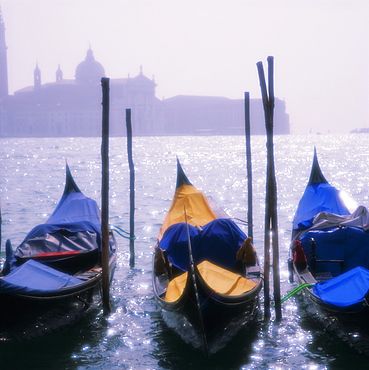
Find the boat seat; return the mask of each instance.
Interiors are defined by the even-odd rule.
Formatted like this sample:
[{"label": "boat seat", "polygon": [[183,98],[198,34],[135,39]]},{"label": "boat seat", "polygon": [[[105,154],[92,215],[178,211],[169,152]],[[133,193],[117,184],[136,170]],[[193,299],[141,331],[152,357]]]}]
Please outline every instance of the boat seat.
[{"label": "boat seat", "polygon": [[[342,259],[320,259],[322,258],[317,259],[316,247],[316,243],[314,239],[312,238],[311,237],[310,244],[310,267],[311,273],[315,276],[319,274],[319,272],[317,272],[317,263],[320,263],[325,264],[325,268],[329,268],[330,264],[336,265],[334,264],[339,264],[339,274],[342,274],[344,266],[344,262],[346,262]],[[320,273],[326,274],[330,274],[332,277],[332,273],[330,269],[326,271],[320,271]]]},{"label": "boat seat", "polygon": [[[301,240],[307,259],[308,266],[312,267],[311,256],[315,254],[316,264],[316,272],[331,272],[333,277],[337,276],[354,268],[360,266],[369,269],[369,233],[363,229],[352,227],[337,227],[324,230],[310,230],[301,237]],[[315,242],[315,252],[311,244],[312,238]]]},{"label": "boat seat", "polygon": [[86,281],[87,281],[92,278],[101,273],[102,269],[101,267],[96,267],[87,271],[83,271],[77,272],[74,276],[81,280]]}]

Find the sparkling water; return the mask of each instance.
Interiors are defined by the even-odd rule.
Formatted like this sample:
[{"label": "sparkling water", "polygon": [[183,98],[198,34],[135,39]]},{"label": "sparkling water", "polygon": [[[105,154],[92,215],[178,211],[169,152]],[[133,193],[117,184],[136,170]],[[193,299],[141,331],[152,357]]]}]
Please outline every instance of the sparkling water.
[{"label": "sparkling water", "polygon": [[[262,321],[250,329],[242,331],[222,350],[209,359],[183,342],[164,323],[154,300],[151,284],[152,254],[158,232],[174,194],[177,156],[191,182],[206,194],[211,196],[233,217],[247,220],[247,186],[245,149],[245,138],[240,136],[190,136],[186,137],[142,137],[133,139],[133,153],[135,169],[135,268],[129,268],[129,240],[118,236],[119,256],[111,293],[113,304],[113,313],[105,319],[100,309],[83,318],[77,325],[48,335],[16,343],[0,343],[0,369],[346,369],[355,364],[355,369],[367,368],[367,360],[330,336],[312,322],[299,308],[294,298],[287,300],[282,307],[283,320],[278,324],[274,319],[274,311],[268,324]],[[100,203],[101,191],[101,138],[18,138],[14,139],[0,139],[1,164],[0,169],[2,228],[1,259],[4,259],[5,239],[11,239],[13,246],[17,246],[35,225],[45,222],[54,209],[62,194],[65,180],[65,166],[66,160],[78,185],[83,192]],[[358,203],[369,207],[369,153],[368,148],[369,136],[365,134],[339,135],[277,136],[273,139],[278,196],[278,211],[281,290],[282,297],[297,285],[288,282],[287,260],[293,215],[308,181],[315,146],[323,173],[329,182],[352,197],[350,205],[352,211]],[[129,231],[129,171],[125,138],[111,138],[110,143],[110,223]],[[254,244],[263,265],[266,155],[266,137],[254,135],[251,139],[252,149]]]}]

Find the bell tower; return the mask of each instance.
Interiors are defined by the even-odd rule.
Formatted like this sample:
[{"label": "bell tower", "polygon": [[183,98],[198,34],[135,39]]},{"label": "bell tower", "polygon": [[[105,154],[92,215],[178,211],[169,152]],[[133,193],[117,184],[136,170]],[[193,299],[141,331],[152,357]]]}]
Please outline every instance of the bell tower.
[{"label": "bell tower", "polygon": [[36,66],[34,70],[34,88],[37,89],[41,87],[41,72],[38,66],[38,63],[36,63]]},{"label": "bell tower", "polygon": [[0,99],[1,99],[8,96],[8,78],[7,57],[7,48],[5,40],[5,26],[3,20],[2,12],[0,7]]}]

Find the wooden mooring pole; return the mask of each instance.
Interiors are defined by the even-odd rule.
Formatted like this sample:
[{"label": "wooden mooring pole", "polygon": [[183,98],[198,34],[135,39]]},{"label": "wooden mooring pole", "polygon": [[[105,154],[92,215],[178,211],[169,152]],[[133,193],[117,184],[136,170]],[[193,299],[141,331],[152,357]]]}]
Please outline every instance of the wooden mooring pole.
[{"label": "wooden mooring pole", "polygon": [[273,257],[273,289],[275,306],[276,316],[276,320],[281,320],[282,316],[280,303],[281,299],[280,288],[280,278],[279,255],[278,221],[277,208],[277,187],[275,171],[274,148],[273,130],[274,124],[274,107],[275,103],[274,92],[274,58],[270,55],[267,59],[268,63],[268,78],[269,100],[270,117],[269,128],[269,145],[267,143],[269,155],[271,185],[271,227],[272,235]]},{"label": "wooden mooring pole", "polygon": [[276,320],[281,320],[280,291],[279,256],[278,235],[277,206],[277,193],[274,160],[273,125],[274,99],[274,57],[268,56],[268,78],[269,98],[267,91],[264,72],[262,62],[258,62],[257,65],[264,109],[267,140],[267,167],[266,190],[265,223],[265,246],[264,250],[265,254],[264,273],[264,306],[266,319],[270,318],[269,276],[270,272],[270,245],[272,240],[273,256],[273,274],[274,296],[276,315]]},{"label": "wooden mooring pole", "polygon": [[101,221],[102,243],[102,250],[101,254],[102,266],[102,298],[104,315],[108,315],[111,311],[110,304],[110,295],[109,291],[110,287],[109,260],[110,250],[109,239],[109,105],[110,95],[109,78],[101,78],[102,92],[102,140],[101,150],[102,164],[102,186]]},{"label": "wooden mooring pole", "polygon": [[1,253],[2,237],[2,219],[1,204],[1,197],[0,200],[0,253]]},{"label": "wooden mooring pole", "polygon": [[248,232],[248,236],[253,239],[253,204],[252,181],[252,173],[251,150],[251,140],[250,117],[250,96],[249,92],[245,92],[244,95],[245,125],[246,147],[246,165],[247,169],[248,189],[248,208],[247,212]]},{"label": "wooden mooring pole", "polygon": [[135,200],[135,179],[134,166],[132,152],[132,136],[131,113],[131,109],[126,109],[126,116],[127,138],[127,150],[129,166],[130,174],[130,268],[134,267],[135,263],[134,238],[135,240],[134,231],[134,222]]}]

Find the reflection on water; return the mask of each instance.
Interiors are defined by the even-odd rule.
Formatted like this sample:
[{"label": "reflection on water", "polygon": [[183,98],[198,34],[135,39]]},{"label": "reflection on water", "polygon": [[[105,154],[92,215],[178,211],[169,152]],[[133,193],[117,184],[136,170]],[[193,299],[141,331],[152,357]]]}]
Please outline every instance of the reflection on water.
[{"label": "reflection on water", "polygon": [[[129,269],[129,242],[117,235],[120,246],[118,262],[111,292],[114,312],[105,319],[99,309],[71,328],[42,337],[19,343],[0,343],[0,368],[75,369],[284,369],[344,369],[355,363],[355,369],[365,368],[366,360],[322,331],[309,320],[299,308],[293,297],[282,306],[283,320],[279,323],[275,323],[273,312],[271,322],[266,324],[261,321],[248,330],[243,330],[222,350],[209,360],[179,339],[164,323],[154,301],[151,285],[151,259],[158,232],[174,193],[176,170],[176,155],[180,159],[185,171],[193,184],[216,200],[232,216],[243,219],[247,217],[247,187],[244,137],[173,137],[133,138],[133,151],[136,175],[135,245],[136,251],[136,266]],[[101,142],[99,138],[1,139],[1,172],[2,252],[7,238],[11,239],[14,246],[18,245],[32,227],[45,221],[55,207],[63,191],[66,159],[79,186],[84,193],[100,202],[101,174],[100,148]],[[278,195],[278,209],[281,281],[282,296],[295,287],[288,282],[287,255],[293,215],[308,180],[315,145],[323,172],[329,182],[350,194],[360,204],[369,205],[367,151],[367,134],[357,135],[276,136],[275,141],[275,154]],[[129,173],[125,138],[112,138],[110,150],[110,222],[124,229],[129,230]],[[264,215],[266,154],[264,136],[254,136],[252,140],[252,156],[254,216],[254,244],[263,263]]]}]

